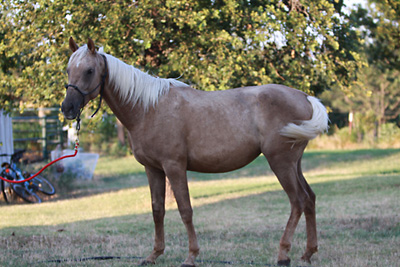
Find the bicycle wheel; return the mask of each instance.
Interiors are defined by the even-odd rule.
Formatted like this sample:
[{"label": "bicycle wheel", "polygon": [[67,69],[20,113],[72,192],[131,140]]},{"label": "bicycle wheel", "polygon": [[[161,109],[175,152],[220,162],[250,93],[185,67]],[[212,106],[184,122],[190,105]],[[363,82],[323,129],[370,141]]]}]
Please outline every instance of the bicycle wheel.
[{"label": "bicycle wheel", "polygon": [[25,185],[26,184],[14,184],[13,187],[13,189],[17,195],[23,199],[27,202],[32,203],[41,203],[42,201],[40,197],[34,192],[33,191],[26,188]]},{"label": "bicycle wheel", "polygon": [[32,180],[31,187],[35,188],[34,189],[39,191],[47,195],[54,195],[55,193],[55,189],[53,185],[45,178],[39,175],[33,179]]},{"label": "bicycle wheel", "polygon": [[6,203],[11,203],[15,196],[14,192],[10,183],[4,182],[6,181],[1,180],[1,189],[4,199]]}]

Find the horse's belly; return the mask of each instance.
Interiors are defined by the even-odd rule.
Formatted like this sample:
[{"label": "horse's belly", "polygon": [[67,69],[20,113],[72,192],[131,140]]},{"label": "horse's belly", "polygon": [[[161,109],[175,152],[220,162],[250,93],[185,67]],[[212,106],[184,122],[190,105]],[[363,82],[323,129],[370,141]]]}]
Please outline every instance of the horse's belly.
[{"label": "horse's belly", "polygon": [[245,166],[254,160],[260,154],[260,150],[256,148],[251,149],[248,146],[245,150],[241,149],[234,151],[227,150],[223,151],[219,151],[215,149],[211,149],[205,153],[198,152],[189,154],[188,157],[187,169],[191,171],[203,172],[208,173],[214,173],[227,172],[235,170]]},{"label": "horse's belly", "polygon": [[228,172],[242,167],[248,164],[256,158],[261,152],[258,132],[249,111],[244,112],[230,112],[231,116],[226,115],[224,116],[217,112],[212,116],[208,116],[208,119],[203,121],[204,123],[199,126],[194,125],[192,130],[186,139],[187,163],[188,169],[193,171],[214,173],[219,172]]}]

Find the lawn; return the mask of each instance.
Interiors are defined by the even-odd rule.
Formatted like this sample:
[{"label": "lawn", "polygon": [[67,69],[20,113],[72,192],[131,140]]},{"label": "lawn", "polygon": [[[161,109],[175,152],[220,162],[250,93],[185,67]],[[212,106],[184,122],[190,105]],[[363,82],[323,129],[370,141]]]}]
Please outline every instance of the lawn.
[{"label": "lawn", "polygon": [[[2,216],[0,224],[0,266],[61,266],[55,261],[60,260],[62,266],[127,266],[136,264],[151,251],[153,238],[153,227],[150,196],[144,169],[131,158],[116,159],[112,158],[101,158],[93,181],[80,184],[70,192],[71,199],[66,194],[38,205],[0,205]],[[317,219],[319,242],[319,252],[313,256],[312,266],[399,266],[400,250],[400,149],[375,150],[346,151],[307,151],[302,162],[306,177],[317,196]],[[235,172],[220,174],[189,173],[189,185],[194,211],[194,221],[201,249],[197,264],[201,266],[272,266],[276,263],[279,241],[290,212],[290,206],[286,195],[268,167],[265,158],[259,157],[252,164]],[[165,221],[166,233],[166,253],[157,260],[158,266],[179,266],[187,254],[187,235],[174,203],[170,201]],[[306,239],[304,217],[302,217],[296,232],[290,254],[293,266],[307,265],[299,260],[305,248]],[[116,256],[120,259],[73,261],[97,256]]]}]

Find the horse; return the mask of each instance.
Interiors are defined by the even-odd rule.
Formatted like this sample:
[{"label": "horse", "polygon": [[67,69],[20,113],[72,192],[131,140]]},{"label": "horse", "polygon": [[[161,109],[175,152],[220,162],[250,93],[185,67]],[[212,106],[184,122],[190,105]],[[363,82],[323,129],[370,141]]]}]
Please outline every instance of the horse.
[{"label": "horse", "polygon": [[138,162],[144,165],[151,193],[153,218],[155,229],[154,246],[152,252],[140,264],[155,264],[157,258],[163,254],[165,248],[164,229],[166,177],[168,178],[178,206],[179,213],[187,231],[189,247],[189,254],[181,266],[195,266],[195,259],[200,249],[192,219],[193,213],[188,189],[187,170],[209,173],[227,172],[243,167],[251,162],[262,153],[288,196],[291,208],[291,212],[285,229],[279,243],[278,265],[290,265],[289,253],[293,236],[301,215],[305,213],[307,240],[306,249],[301,259],[309,263],[312,255],[318,250],[316,224],[315,201],[316,197],[303,175],[301,167],[301,159],[309,140],[327,131],[329,118],[326,109],[318,99],[301,91],[281,85],[273,84],[232,89],[221,91],[205,91],[197,90],[176,79],[166,79],[152,76],[104,52],[103,48],[96,50],[94,42],[89,38],[87,44],[79,47],[71,36],[69,46],[73,53],[69,59],[67,70],[69,83],[66,87],[66,95],[61,108],[65,118],[71,120],[79,117],[81,110],[91,100],[100,95],[128,131],[132,151]]}]

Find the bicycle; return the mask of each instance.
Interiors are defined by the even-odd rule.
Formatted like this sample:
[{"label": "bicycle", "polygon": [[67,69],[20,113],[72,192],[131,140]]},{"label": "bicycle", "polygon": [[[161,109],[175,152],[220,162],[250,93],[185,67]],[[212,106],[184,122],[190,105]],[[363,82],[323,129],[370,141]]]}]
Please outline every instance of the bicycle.
[{"label": "bicycle", "polygon": [[[42,193],[46,195],[55,195],[55,189],[53,185],[45,178],[39,175],[32,179],[32,180],[17,184],[12,184],[1,180],[1,191],[6,202],[9,203],[17,196],[21,197],[24,200],[29,203],[41,203],[42,200],[37,193],[38,192]],[[31,177],[31,173],[23,171],[18,168],[16,164],[21,159],[23,154],[26,150],[17,150],[13,155],[5,154],[1,154],[0,156],[11,156],[10,162],[5,162],[1,164],[2,170],[0,176],[4,177],[10,180],[16,181],[23,180],[27,178]]]}]

